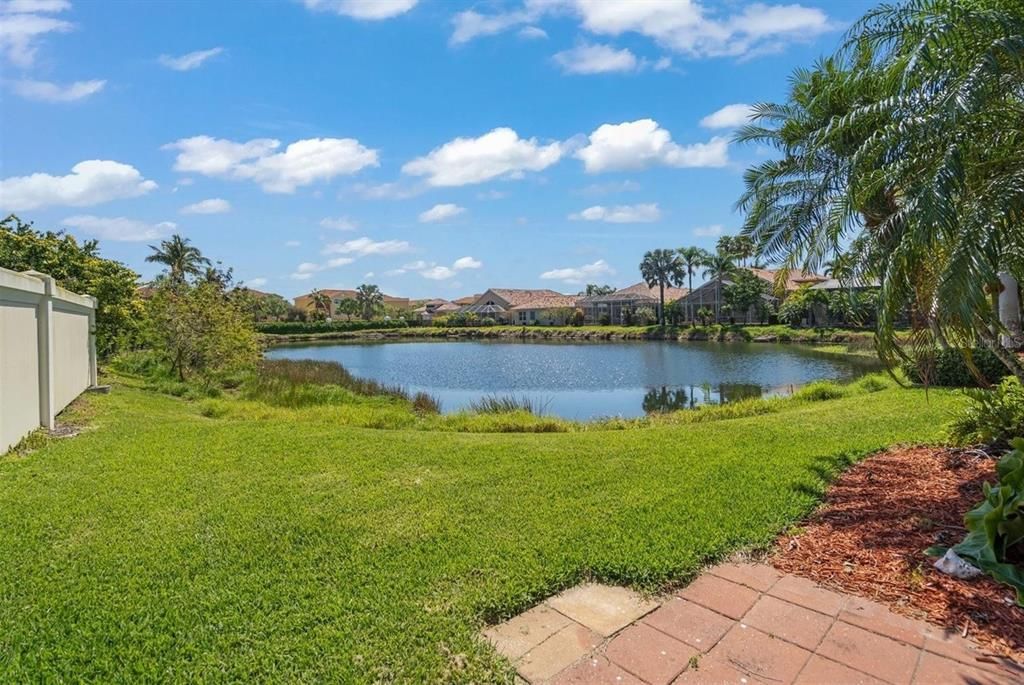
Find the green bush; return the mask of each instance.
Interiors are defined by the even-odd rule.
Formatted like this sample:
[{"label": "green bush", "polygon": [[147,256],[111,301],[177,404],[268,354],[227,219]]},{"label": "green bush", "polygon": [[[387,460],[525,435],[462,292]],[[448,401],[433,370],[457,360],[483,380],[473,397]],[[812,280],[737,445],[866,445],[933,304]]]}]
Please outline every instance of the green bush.
[{"label": "green bush", "polygon": [[[1024,608],[1024,567],[1019,563],[1024,557],[1024,438],[1012,439],[1014,450],[1004,456],[997,465],[998,484],[984,483],[984,500],[965,515],[965,525],[969,532],[965,539],[952,549],[955,553],[987,573],[996,580],[1016,589],[1017,604]],[[935,547],[926,551],[929,555],[940,556],[945,553],[945,548]]]},{"label": "green bush", "polygon": [[979,443],[1005,445],[1013,438],[1024,434],[1024,389],[1016,377],[1008,377],[991,390],[981,389],[965,390],[970,401],[956,411],[949,429],[951,438],[961,444],[972,444]]},{"label": "green bush", "polygon": [[937,350],[932,359],[919,364],[909,363],[904,365],[903,370],[912,382],[947,387],[975,387],[979,385],[979,380],[968,365],[968,358],[984,381],[989,384],[996,384],[1009,373],[1007,369],[991,351],[986,348],[977,348],[966,350],[951,349]]},{"label": "green bush", "polygon": [[817,381],[798,389],[793,395],[795,398],[810,401],[824,401],[843,397],[849,393],[847,389],[831,381]]},{"label": "green bush", "polygon": [[358,321],[314,321],[310,322],[292,321],[266,322],[255,325],[257,332],[265,334],[280,335],[325,333],[385,329],[406,328],[409,324],[404,320],[398,319],[390,320]]}]

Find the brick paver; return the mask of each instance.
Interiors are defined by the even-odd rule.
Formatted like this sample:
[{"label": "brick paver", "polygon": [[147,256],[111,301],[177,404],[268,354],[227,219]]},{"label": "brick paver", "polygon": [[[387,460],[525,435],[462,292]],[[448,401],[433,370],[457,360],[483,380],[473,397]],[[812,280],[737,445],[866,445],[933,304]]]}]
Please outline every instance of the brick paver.
[{"label": "brick paver", "polygon": [[572,588],[506,622],[486,629],[482,635],[517,668],[518,676],[531,684],[687,685],[709,683],[831,685],[911,684],[1004,685],[1024,683],[1024,672],[1004,661],[985,656],[977,646],[953,632],[897,615],[884,606],[862,598],[837,593],[765,565],[729,563],[713,567],[675,595],[655,601],[624,588],[587,584]]},{"label": "brick paver", "polygon": [[652,685],[667,685],[686,668],[691,658],[697,655],[697,650],[645,624],[641,623],[625,629],[609,643],[605,653],[607,657]]}]

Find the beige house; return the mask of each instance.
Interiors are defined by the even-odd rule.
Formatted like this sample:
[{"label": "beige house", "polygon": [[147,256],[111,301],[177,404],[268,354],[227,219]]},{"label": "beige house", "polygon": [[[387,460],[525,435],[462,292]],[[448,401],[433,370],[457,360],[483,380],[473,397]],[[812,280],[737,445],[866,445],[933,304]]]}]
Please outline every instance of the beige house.
[{"label": "beige house", "polygon": [[532,325],[540,323],[553,325],[566,322],[574,310],[576,298],[548,289],[516,289],[492,288],[477,297],[473,303],[462,307],[461,312],[475,314],[481,318],[489,317],[501,322],[511,324]]}]

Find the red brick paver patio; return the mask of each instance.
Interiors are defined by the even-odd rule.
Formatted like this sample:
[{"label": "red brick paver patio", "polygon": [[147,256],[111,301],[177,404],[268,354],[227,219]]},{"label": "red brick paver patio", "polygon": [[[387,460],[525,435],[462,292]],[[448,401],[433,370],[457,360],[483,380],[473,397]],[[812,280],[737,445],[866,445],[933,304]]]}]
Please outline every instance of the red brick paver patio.
[{"label": "red brick paver patio", "polygon": [[769,565],[727,563],[708,570],[687,587],[660,601],[646,599],[629,589],[593,584],[576,586],[502,624],[487,629],[483,635],[516,666],[519,676],[529,683],[571,684],[660,685],[696,683],[864,685],[893,684],[1019,685],[1024,682],[1024,671],[1010,662],[985,655],[974,643],[929,624],[902,617],[871,601],[821,588],[804,578],[781,574]]}]

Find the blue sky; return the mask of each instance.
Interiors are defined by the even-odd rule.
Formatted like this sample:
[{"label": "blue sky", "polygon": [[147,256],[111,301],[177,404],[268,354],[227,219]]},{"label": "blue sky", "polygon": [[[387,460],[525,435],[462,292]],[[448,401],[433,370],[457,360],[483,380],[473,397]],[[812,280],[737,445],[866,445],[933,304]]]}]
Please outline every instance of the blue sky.
[{"label": "blue sky", "polygon": [[745,167],[765,152],[727,142],[749,103],[782,99],[790,72],[835,49],[845,27],[870,6],[859,2],[754,3],[669,0],[524,0],[460,3],[435,0],[320,0],[265,2],[69,2],[65,0],[0,0],[0,211],[84,238],[99,237],[102,252],[152,277],[147,245],[177,231],[235,271],[237,279],[290,298],[311,288],[345,288],[372,281],[392,295],[452,298],[493,287],[546,287],[573,293],[590,281],[623,286],[638,281],[637,263],[647,249],[695,244],[711,248],[720,232],[733,232],[742,220],[733,210]]}]

